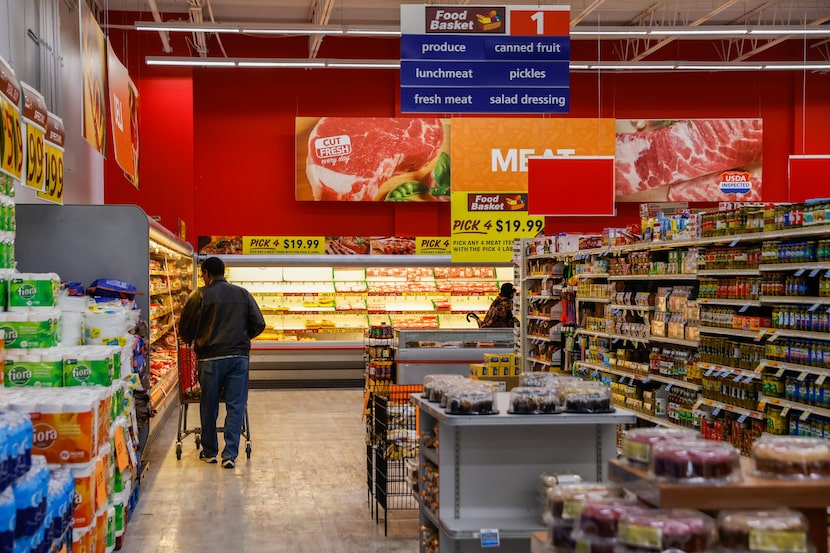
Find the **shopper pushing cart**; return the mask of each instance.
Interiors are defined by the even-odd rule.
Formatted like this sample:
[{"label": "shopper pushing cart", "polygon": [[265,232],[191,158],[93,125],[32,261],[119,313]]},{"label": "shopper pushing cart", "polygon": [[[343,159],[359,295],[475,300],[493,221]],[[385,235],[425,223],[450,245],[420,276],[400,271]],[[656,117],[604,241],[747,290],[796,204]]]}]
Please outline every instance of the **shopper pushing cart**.
[{"label": "shopper pushing cart", "polygon": [[201,387],[200,408],[202,449],[199,456],[205,462],[214,464],[218,462],[220,453],[216,426],[222,397],[226,405],[226,415],[223,427],[225,444],[221,452],[221,463],[224,468],[234,469],[238,454],[240,437],[245,422],[248,388],[248,375],[251,340],[265,330],[265,321],[255,301],[247,290],[227,282],[224,277],[225,265],[218,257],[209,257],[200,264],[201,274],[204,284],[191,294],[183,309],[179,324],[179,337],[186,344],[192,344],[197,359],[199,383]]}]

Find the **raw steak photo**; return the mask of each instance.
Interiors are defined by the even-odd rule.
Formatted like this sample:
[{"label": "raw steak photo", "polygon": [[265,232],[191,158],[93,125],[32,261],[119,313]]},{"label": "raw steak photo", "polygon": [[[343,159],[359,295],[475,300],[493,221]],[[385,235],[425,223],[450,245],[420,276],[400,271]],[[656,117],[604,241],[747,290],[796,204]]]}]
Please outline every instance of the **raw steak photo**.
[{"label": "raw steak photo", "polygon": [[308,137],[305,171],[315,201],[384,201],[393,189],[396,201],[418,195],[429,196],[431,190],[435,191],[433,171],[445,145],[445,132],[442,120],[435,118],[354,118],[322,117],[312,128]]},{"label": "raw steak photo", "polygon": [[[659,192],[665,198],[670,187],[673,201],[699,201],[701,194],[692,186],[677,188],[678,184],[712,174],[760,163],[762,156],[762,119],[699,119],[695,120],[618,121],[616,148],[616,194],[619,201],[627,201],[626,196],[650,191]],[[757,171],[758,189],[760,195],[760,171]],[[683,189],[689,191],[687,198],[683,193]],[[706,198],[716,202],[718,198]]]}]

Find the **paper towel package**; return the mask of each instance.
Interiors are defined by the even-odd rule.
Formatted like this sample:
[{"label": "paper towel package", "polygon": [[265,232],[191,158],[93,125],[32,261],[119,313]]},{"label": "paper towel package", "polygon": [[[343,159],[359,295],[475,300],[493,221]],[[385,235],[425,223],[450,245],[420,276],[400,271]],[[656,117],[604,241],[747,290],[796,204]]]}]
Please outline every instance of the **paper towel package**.
[{"label": "paper towel package", "polygon": [[10,312],[18,308],[51,308],[56,306],[60,287],[60,277],[54,273],[16,273],[10,278],[8,286],[8,308]]},{"label": "paper towel package", "polygon": [[30,355],[13,353],[27,350],[6,350],[6,357],[4,365],[4,386],[9,387],[25,387],[29,386],[40,387],[63,387],[63,363],[62,359],[43,360],[41,355]]}]

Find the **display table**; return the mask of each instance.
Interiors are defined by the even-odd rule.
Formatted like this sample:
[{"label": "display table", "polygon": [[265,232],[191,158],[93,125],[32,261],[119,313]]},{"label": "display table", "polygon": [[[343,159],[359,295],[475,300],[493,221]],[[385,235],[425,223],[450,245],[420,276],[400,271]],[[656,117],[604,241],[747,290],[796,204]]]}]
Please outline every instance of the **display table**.
[{"label": "display table", "polygon": [[648,477],[647,470],[619,460],[609,460],[609,479],[623,486],[648,504],[662,508],[688,508],[706,510],[739,509],[768,509],[788,507],[801,511],[807,519],[810,527],[809,539],[816,547],[815,553],[828,553],[827,508],[830,503],[830,480],[783,480],[754,477],[750,475],[750,459],[742,458],[743,481],[731,484],[689,485],[656,482]]},{"label": "display table", "polygon": [[588,481],[605,479],[608,459],[616,455],[616,425],[634,422],[635,414],[621,409],[609,414],[584,414],[514,415],[508,413],[509,393],[502,392],[496,398],[497,415],[449,415],[437,403],[430,403],[418,395],[412,395],[413,402],[420,408],[419,429],[422,436],[433,435],[437,427],[439,444],[437,449],[420,446],[420,469],[422,477],[426,462],[438,468],[438,511],[421,504],[421,524],[429,524],[438,528],[440,552],[459,552],[482,551],[481,530],[497,530],[501,541],[500,551],[528,553],[531,533],[544,530],[539,497],[541,492],[540,475],[547,472],[576,472]]}]

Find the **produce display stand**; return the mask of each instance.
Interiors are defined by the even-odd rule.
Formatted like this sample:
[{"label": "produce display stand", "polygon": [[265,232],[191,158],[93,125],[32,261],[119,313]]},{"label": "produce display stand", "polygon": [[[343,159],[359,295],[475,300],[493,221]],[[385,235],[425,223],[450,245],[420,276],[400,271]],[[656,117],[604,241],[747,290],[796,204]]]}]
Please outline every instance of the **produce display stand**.
[{"label": "produce display stand", "polygon": [[815,553],[828,553],[827,508],[830,503],[830,480],[782,480],[750,476],[750,461],[744,457],[742,464],[743,481],[737,483],[719,484],[687,485],[657,482],[648,477],[646,468],[637,467],[620,460],[610,460],[608,469],[609,479],[637,495],[640,500],[658,508],[689,508],[710,511],[728,509],[770,509],[788,507],[801,511],[809,522],[809,541],[816,546]]}]

